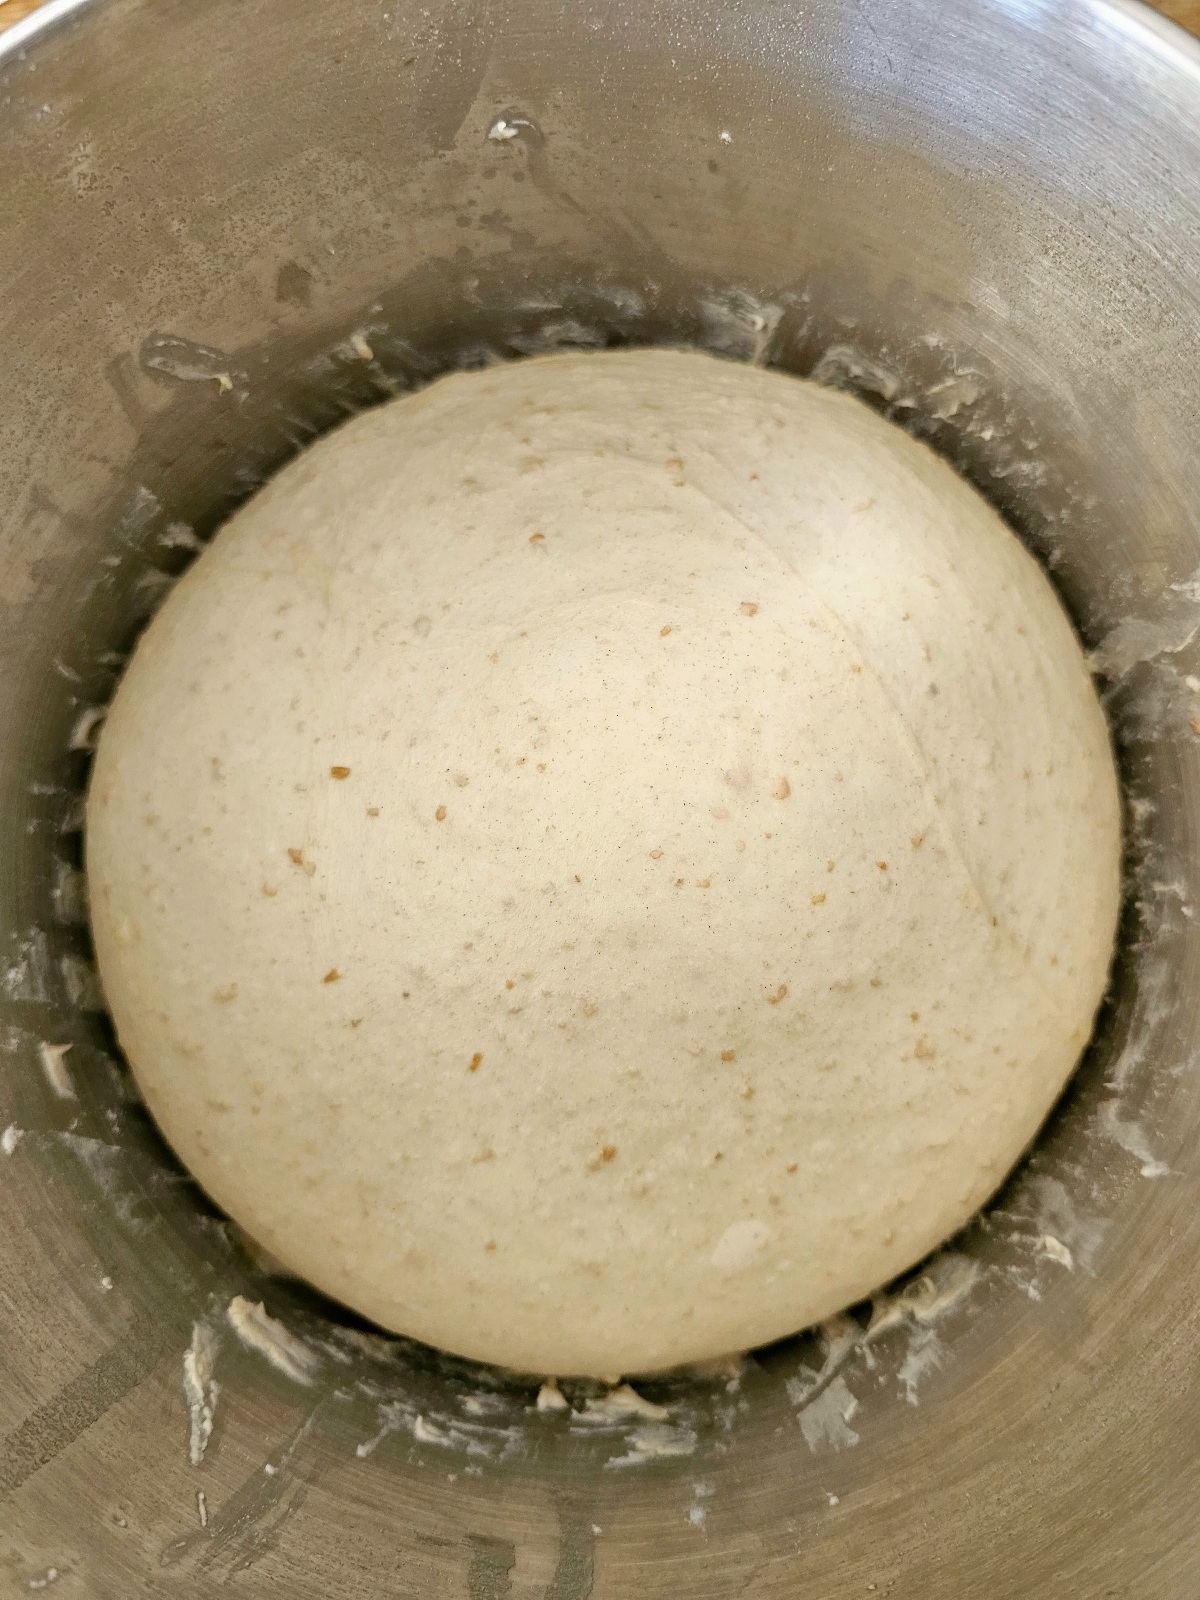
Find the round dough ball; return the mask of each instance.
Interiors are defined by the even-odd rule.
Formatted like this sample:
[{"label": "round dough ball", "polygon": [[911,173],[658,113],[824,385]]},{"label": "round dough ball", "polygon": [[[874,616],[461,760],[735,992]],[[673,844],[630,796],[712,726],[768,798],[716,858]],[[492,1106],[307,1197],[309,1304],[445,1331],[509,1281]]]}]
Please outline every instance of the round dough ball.
[{"label": "round dough ball", "polygon": [[693,352],[563,354],[449,378],[352,421],[290,465],[227,524],[170,595],[137,648],[103,733],[88,804],[88,854],[96,953],[120,1039],[162,1131],[215,1200],[284,1264],[379,1324],[468,1356],[556,1375],[650,1371],[778,1338],[848,1305],[915,1262],[970,1218],[1033,1138],[1086,1044],[1106,980],[1119,904],[1120,805],[1105,723],[1075,637],[1046,577],[992,510],[929,451],[846,395]]}]

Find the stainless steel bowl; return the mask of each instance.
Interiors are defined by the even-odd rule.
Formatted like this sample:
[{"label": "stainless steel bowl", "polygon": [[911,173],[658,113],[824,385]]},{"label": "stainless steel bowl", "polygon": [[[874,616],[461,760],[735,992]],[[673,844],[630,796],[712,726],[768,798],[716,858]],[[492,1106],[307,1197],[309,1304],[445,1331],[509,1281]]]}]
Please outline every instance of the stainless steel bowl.
[{"label": "stainless steel bowl", "polygon": [[[1200,1390],[1197,829],[1200,813],[1200,342],[1200,52],[1183,34],[1124,0],[693,0],[57,0],[0,40],[0,1053],[0,1565],[12,1590],[84,1596],[464,1596],[473,1600],[707,1596],[1176,1598],[1200,1587]],[[942,451],[997,504],[1050,567],[1102,674],[1129,795],[1129,896],[1112,995],[1081,1073],[1023,1169],[961,1239],[871,1308],[730,1368],[647,1384],[665,1417],[612,1417],[579,1385],[568,1416],[533,1410],[534,1384],[379,1337],[271,1270],[179,1172],[138,1106],[107,1029],[89,960],[78,831],[89,743],[126,651],[174,572],[264,475],[341,416],[450,367],[566,344],[686,340],[851,387]],[[240,1339],[227,1311],[262,1301],[271,1319]]]}]

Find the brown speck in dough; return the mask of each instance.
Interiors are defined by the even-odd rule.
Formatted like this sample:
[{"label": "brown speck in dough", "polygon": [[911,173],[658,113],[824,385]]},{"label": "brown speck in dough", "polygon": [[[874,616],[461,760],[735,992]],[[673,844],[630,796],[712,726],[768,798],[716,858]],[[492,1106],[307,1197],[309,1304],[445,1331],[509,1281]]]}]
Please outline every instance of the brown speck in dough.
[{"label": "brown speck in dough", "polygon": [[214,991],[213,997],[216,1002],[224,1004],[229,1003],[236,999],[238,994],[238,986],[236,982],[230,984],[226,987]]},{"label": "brown speck in dough", "polygon": [[915,1022],[919,1021],[919,1013],[915,1011],[910,1012],[910,1020],[915,1023]]},{"label": "brown speck in dough", "polygon": [[773,1005],[777,1005],[785,999],[788,993],[788,988],[786,984],[780,984],[777,990],[774,994],[767,997],[767,1003]]},{"label": "brown speck in dough", "polygon": [[924,840],[924,834],[912,835],[910,841],[911,848],[915,850],[922,847]]},{"label": "brown speck in dough", "polygon": [[826,870],[828,873],[832,873],[835,869],[836,863],[832,860],[827,861]]},{"label": "brown speck in dough", "polygon": [[324,984],[331,984],[341,980],[341,975],[337,968],[331,968],[324,976],[322,980]]},{"label": "brown speck in dough", "polygon": [[736,1058],[736,1051],[732,1049],[725,1049],[720,1052],[720,1058],[722,1062],[733,1062]]},{"label": "brown speck in dough", "polygon": [[855,514],[861,514],[871,509],[876,503],[876,498],[873,496],[868,499],[857,504],[852,509]]},{"label": "brown speck in dough", "polygon": [[494,1152],[491,1147],[485,1146],[472,1159],[472,1164],[481,1164],[494,1159]]},{"label": "brown speck in dough", "polygon": [[546,768],[546,763],[538,763],[536,769],[539,772],[545,772]]},{"label": "brown speck in dough", "polygon": [[755,1092],[754,1086],[750,1084],[746,1084],[741,1091],[741,1098],[745,1100],[753,1099]]},{"label": "brown speck in dough", "polygon": [[672,629],[670,625],[664,625],[660,630],[660,637],[665,637],[671,633]]},{"label": "brown speck in dough", "polygon": [[685,879],[681,878],[677,878],[675,881],[674,886],[678,887],[682,887],[685,883]]},{"label": "brown speck in dough", "polygon": [[505,983],[506,989],[511,991],[515,986],[515,980],[508,979]]},{"label": "brown speck in dough", "polygon": [[470,1060],[468,1070],[473,1073],[478,1071],[483,1059],[482,1052],[475,1052]]},{"label": "brown speck in dough", "polygon": [[276,887],[264,882],[261,887],[262,894],[267,897],[275,897],[278,891]]},{"label": "brown speck in dough", "polygon": [[716,1151],[713,1156],[713,1161],[715,1162],[720,1161],[723,1157],[724,1153],[721,1151]]},{"label": "brown speck in dough", "polygon": [[773,1194],[768,1196],[768,1200],[769,1204],[776,1206],[781,1203],[781,1198],[777,1195]]},{"label": "brown speck in dough", "polygon": [[818,893],[811,896],[811,902],[814,906],[818,906],[824,904],[826,900],[826,893]]},{"label": "brown speck in dough", "polygon": [[462,788],[467,787],[470,781],[468,774],[463,773],[454,774],[453,781],[456,787]]},{"label": "brown speck in dough", "polygon": [[218,782],[224,782],[225,774],[223,764],[219,757],[213,756],[211,759],[211,766],[214,778]]},{"label": "brown speck in dough", "polygon": [[661,859],[664,853],[661,848],[655,848],[649,852],[650,858],[656,860]]},{"label": "brown speck in dough", "polygon": [[440,822],[446,820],[447,812],[445,805],[444,805],[439,805],[435,812],[435,819]]},{"label": "brown speck in dough", "polygon": [[412,625],[414,631],[419,637],[424,638],[428,636],[431,630],[432,623],[430,617],[422,615],[415,619]]},{"label": "brown speck in dough", "polygon": [[341,781],[348,779],[351,773],[351,768],[343,765],[334,765],[330,767],[330,775],[333,779]]},{"label": "brown speck in dough", "polygon": [[724,807],[718,806],[710,807],[710,814],[716,820],[721,821],[728,820],[730,815],[729,811]]},{"label": "brown speck in dough", "polygon": [[614,1160],[617,1154],[617,1147],[613,1145],[604,1145],[597,1156],[593,1157],[587,1164],[588,1170],[597,1171],[602,1165],[609,1164]]},{"label": "brown speck in dough", "polygon": [[366,809],[366,814],[371,818],[377,818],[380,814],[380,808],[377,806],[368,806]]},{"label": "brown speck in dough", "polygon": [[789,1174],[794,1174],[798,1169],[798,1163],[792,1162],[787,1165],[786,1170]]},{"label": "brown speck in dough", "polygon": [[529,544],[535,546],[545,543],[545,535],[541,532],[536,532],[529,537]]},{"label": "brown speck in dough", "polygon": [[856,663],[851,665],[851,672],[857,674],[861,674],[862,670],[862,666]]},{"label": "brown speck in dough", "polygon": [[921,1060],[928,1060],[933,1058],[936,1053],[935,1047],[930,1043],[926,1037],[922,1036],[915,1045],[913,1053],[915,1058]]},{"label": "brown speck in dough", "polygon": [[287,854],[290,860],[295,865],[301,867],[307,876],[312,877],[315,873],[317,865],[307,858],[302,848],[288,847]]},{"label": "brown speck in dough", "polygon": [[490,1240],[485,1243],[484,1249],[487,1251],[494,1251],[498,1248],[495,1240]]},{"label": "brown speck in dough", "polygon": [[364,1019],[360,1017],[349,1019],[349,1025],[352,1029],[357,1028],[361,1025]]},{"label": "brown speck in dough", "polygon": [[1189,724],[1193,733],[1200,734],[1200,720],[1194,717],[1189,719]]},{"label": "brown speck in dough", "polygon": [[757,603],[746,601],[740,603],[739,609],[742,614],[748,617],[752,617],[757,614],[759,608]]},{"label": "brown speck in dough", "polygon": [[581,1009],[584,1016],[590,1018],[595,1016],[598,1011],[598,1006],[593,1002],[588,1001],[583,1003]]},{"label": "brown speck in dough", "polygon": [[581,884],[582,880],[581,876],[578,874],[574,874],[574,883]]},{"label": "brown speck in dough", "polygon": [[888,869],[888,863],[884,860],[877,860],[876,865],[881,872],[886,872]]},{"label": "brown speck in dough", "polygon": [[696,887],[703,889],[707,889],[711,887],[711,880],[707,878],[696,880]]},{"label": "brown speck in dough", "polygon": [[869,986],[873,988],[881,987],[882,981],[879,977],[872,977],[869,981]]}]

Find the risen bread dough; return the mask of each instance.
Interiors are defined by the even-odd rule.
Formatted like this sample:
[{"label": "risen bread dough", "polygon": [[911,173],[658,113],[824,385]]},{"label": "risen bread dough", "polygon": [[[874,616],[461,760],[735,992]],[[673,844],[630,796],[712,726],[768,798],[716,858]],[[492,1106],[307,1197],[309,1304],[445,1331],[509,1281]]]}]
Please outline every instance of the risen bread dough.
[{"label": "risen bread dough", "polygon": [[121,1041],[161,1129],[212,1196],[296,1273],[385,1326],[464,1354],[542,1373],[642,1372],[774,1339],[845,1306],[912,1264],[971,1216],[1031,1140],[1078,1059],[1106,981],[1118,904],[1119,798],[1104,720],[1073,633],[1046,578],[989,507],[930,452],[847,396],[707,356],[657,350],[549,357],[447,379],[353,421],[291,464],[227,525],[171,594],[137,649],[103,733],[88,805],[88,857],[98,963]]}]

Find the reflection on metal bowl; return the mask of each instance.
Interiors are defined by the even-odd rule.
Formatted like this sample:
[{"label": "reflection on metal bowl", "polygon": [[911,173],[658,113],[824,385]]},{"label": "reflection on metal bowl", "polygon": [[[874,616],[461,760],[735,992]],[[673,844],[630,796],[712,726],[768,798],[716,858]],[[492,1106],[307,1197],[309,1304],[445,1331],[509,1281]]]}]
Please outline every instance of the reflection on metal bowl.
[{"label": "reflection on metal bowl", "polygon": [[[0,1524],[13,1585],[83,1595],[459,1595],[477,1600],[650,1596],[1175,1597],[1199,1581],[1196,1223],[1197,824],[1200,819],[1200,51],[1166,23],[1124,1],[833,0],[821,7],[398,0],[57,0],[0,41],[0,254],[6,378],[0,402],[0,1229]],[[940,450],[991,498],[1051,569],[1102,676],[1128,794],[1128,899],[1113,989],[1083,1068],[1030,1158],[979,1220],[912,1278],[832,1324],[733,1364],[606,1395],[601,1385],[545,1390],[375,1333],[272,1270],[180,1173],[140,1108],[107,1029],[89,957],[79,831],[89,749],[125,653],[174,574],[263,476],[348,413],[448,369],[557,347],[680,341],[770,362],[854,390]]]}]

